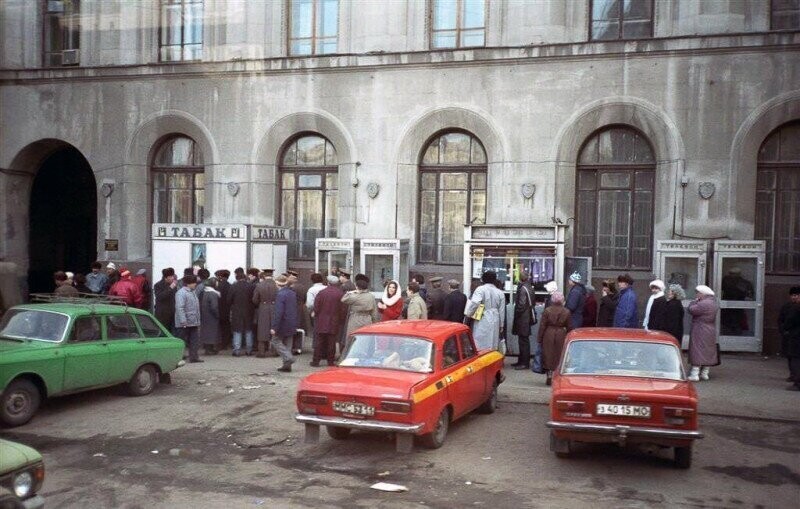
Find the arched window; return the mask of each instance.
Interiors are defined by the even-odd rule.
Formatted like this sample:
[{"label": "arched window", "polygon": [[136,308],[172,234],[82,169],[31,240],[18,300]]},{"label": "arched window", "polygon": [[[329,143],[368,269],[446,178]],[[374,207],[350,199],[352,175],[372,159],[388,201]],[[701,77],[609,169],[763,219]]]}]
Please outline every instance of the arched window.
[{"label": "arched window", "polygon": [[153,221],[157,223],[202,223],[204,216],[204,170],[202,153],[191,138],[183,136],[175,136],[164,141],[156,153],[152,166],[153,204]]},{"label": "arched window", "polygon": [[463,263],[464,224],[484,224],[486,217],[487,160],[485,151],[479,140],[470,134],[462,132],[448,132],[435,137],[425,148],[420,165],[419,228],[419,261],[433,263]]},{"label": "arched window", "polygon": [[755,238],[766,241],[767,265],[766,270],[771,273],[800,274],[800,121],[794,121],[778,128],[765,139],[758,153]]},{"label": "arched window", "polygon": [[575,236],[574,243],[576,256],[592,256],[594,267],[604,269],[650,269],[652,261],[655,161],[653,151],[647,139],[637,131],[627,126],[613,126],[592,135],[584,144],[579,155],[577,169]]},{"label": "arched window", "polygon": [[280,220],[282,225],[293,229],[295,242],[289,244],[289,258],[310,259],[314,257],[316,237],[336,237],[338,228],[338,164],[336,151],[332,144],[322,136],[314,134],[307,134],[293,140],[285,147],[280,160],[280,181],[281,199]]}]

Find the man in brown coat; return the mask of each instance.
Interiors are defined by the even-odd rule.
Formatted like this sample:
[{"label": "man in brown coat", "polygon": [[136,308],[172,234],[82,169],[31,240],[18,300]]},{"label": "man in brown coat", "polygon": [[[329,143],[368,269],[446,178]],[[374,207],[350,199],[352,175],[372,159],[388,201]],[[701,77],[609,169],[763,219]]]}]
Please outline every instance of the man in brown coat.
[{"label": "man in brown coat", "polygon": [[328,276],[328,285],[315,296],[314,303],[315,327],[316,339],[311,366],[318,367],[320,362],[324,357],[330,367],[335,363],[336,345],[342,325],[342,318],[344,314],[344,305],[341,301],[344,294],[337,276]]},{"label": "man in brown coat", "polygon": [[442,288],[442,277],[437,276],[430,279],[429,281],[432,287],[427,295],[426,303],[428,308],[428,318],[434,320],[444,320],[444,306],[446,295],[445,291]]},{"label": "man in brown coat", "polygon": [[261,274],[262,276],[253,293],[252,302],[256,306],[257,320],[257,340],[258,350],[257,357],[262,358],[266,357],[271,337],[270,331],[271,327],[274,304],[278,292],[278,288],[273,278],[274,269],[265,269]]}]

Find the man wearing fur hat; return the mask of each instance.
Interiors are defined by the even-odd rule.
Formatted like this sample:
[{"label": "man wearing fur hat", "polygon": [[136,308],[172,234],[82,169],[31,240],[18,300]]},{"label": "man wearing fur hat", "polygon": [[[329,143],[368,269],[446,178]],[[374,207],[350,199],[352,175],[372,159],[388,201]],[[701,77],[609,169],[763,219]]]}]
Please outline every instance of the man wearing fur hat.
[{"label": "man wearing fur hat", "polygon": [[296,332],[298,321],[297,295],[288,285],[288,278],[282,275],[275,278],[275,283],[279,289],[276,297],[272,320],[271,334],[273,346],[280,356],[283,362],[278,371],[283,372],[291,372],[291,367],[295,360],[292,355],[291,347],[293,338]]},{"label": "man wearing fur hat", "polygon": [[613,326],[621,328],[638,328],[638,319],[637,298],[632,286],[634,281],[629,274],[619,275],[617,279],[619,291],[619,295],[617,305],[615,310]]},{"label": "man wearing fur hat", "polygon": [[583,284],[581,275],[577,272],[573,272],[570,276],[568,282],[569,289],[565,306],[570,312],[571,325],[574,330],[583,326],[583,315],[586,298],[586,291]]}]

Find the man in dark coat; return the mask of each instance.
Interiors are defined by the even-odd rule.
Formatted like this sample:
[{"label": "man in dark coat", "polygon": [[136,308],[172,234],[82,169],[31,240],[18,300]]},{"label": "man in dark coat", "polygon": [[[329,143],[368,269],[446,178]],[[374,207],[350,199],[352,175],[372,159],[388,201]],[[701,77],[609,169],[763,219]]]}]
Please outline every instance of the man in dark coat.
[{"label": "man in dark coat", "polygon": [[154,285],[155,305],[155,316],[171,333],[175,333],[174,321],[175,313],[175,295],[177,291],[177,283],[174,269],[170,267],[162,269],[162,279]]},{"label": "man in dark coat", "polygon": [[412,276],[412,282],[416,282],[419,286],[420,292],[419,290],[419,295],[423,300],[423,301],[427,302],[428,291],[425,284],[425,277],[419,273]]},{"label": "man in dark coat", "polygon": [[310,365],[318,368],[320,361],[324,358],[329,366],[334,365],[336,353],[336,344],[343,324],[342,320],[345,310],[341,300],[344,295],[338,279],[334,276],[328,276],[328,286],[317,294],[314,300],[314,307],[316,342],[313,354],[313,358]]},{"label": "man in dark coat", "polygon": [[614,314],[613,326],[621,328],[638,328],[637,298],[632,286],[634,282],[633,278],[627,274],[618,276],[617,281],[619,292],[617,303]]},{"label": "man in dark coat", "polygon": [[574,272],[569,278],[568,282],[569,290],[566,299],[565,307],[570,311],[572,329],[581,328],[583,324],[583,315],[586,297],[586,291],[582,283],[582,277],[579,272]]},{"label": "man in dark coat", "polygon": [[237,274],[237,280],[232,286],[228,295],[228,305],[230,309],[230,315],[231,327],[233,334],[233,356],[240,356],[242,345],[242,335],[245,336],[246,355],[251,355],[253,347],[253,328],[254,307],[252,302],[254,287],[247,279],[247,277],[243,272]]},{"label": "man in dark coat", "polygon": [[428,319],[436,320],[440,320],[444,319],[444,303],[446,295],[445,291],[441,288],[442,277],[437,276],[429,280],[432,286],[431,290],[428,293],[426,303],[428,307]]},{"label": "man in dark coat", "polygon": [[253,294],[253,303],[257,309],[257,334],[258,352],[257,357],[262,358],[267,357],[267,351],[271,338],[272,320],[274,305],[278,292],[278,288],[273,278],[274,269],[265,269],[261,280],[257,285]]},{"label": "man in dark coat", "polygon": [[295,360],[292,355],[291,347],[298,323],[298,316],[297,297],[295,293],[288,285],[288,279],[282,275],[274,280],[279,289],[275,302],[271,330],[273,346],[280,356],[283,362],[282,366],[277,370],[283,372],[291,372],[291,367]]},{"label": "man in dark coat", "polygon": [[459,323],[463,323],[464,319],[464,310],[466,306],[467,298],[460,289],[460,283],[454,279],[448,280],[448,285],[450,288],[450,293],[447,294],[444,301],[443,320]]},{"label": "man in dark coat", "polygon": [[791,390],[800,390],[800,286],[795,286],[790,289],[790,301],[784,304],[779,312],[778,326],[782,339],[782,352],[788,358],[790,374],[788,381],[794,384],[786,389]]},{"label": "man in dark coat", "polygon": [[[300,282],[298,273],[292,270],[288,270],[288,283],[290,287],[295,293],[297,298],[298,316],[297,328],[309,331],[310,327],[308,326],[309,312],[306,308],[306,301],[308,288]],[[292,345],[292,349],[294,354],[298,355],[302,354],[302,342],[303,336],[299,334],[295,334]]]},{"label": "man in dark coat", "polygon": [[531,350],[530,340],[531,328],[536,322],[534,308],[534,292],[529,281],[529,274],[526,272],[522,272],[515,297],[514,319],[512,327],[512,333],[518,337],[519,351],[518,362],[512,365],[515,370],[524,370],[530,368]]},{"label": "man in dark coat", "polygon": [[345,292],[351,291],[355,291],[356,289],[355,283],[351,279],[351,273],[347,271],[340,269],[338,272],[339,276],[339,280],[341,284],[341,289]]},{"label": "man in dark coat", "polygon": [[228,280],[230,277],[230,271],[223,269],[215,271],[215,275],[217,279],[217,289],[220,293],[219,306],[220,347],[225,348],[231,344],[231,336],[230,309],[228,301],[228,295],[230,291],[231,285]]}]

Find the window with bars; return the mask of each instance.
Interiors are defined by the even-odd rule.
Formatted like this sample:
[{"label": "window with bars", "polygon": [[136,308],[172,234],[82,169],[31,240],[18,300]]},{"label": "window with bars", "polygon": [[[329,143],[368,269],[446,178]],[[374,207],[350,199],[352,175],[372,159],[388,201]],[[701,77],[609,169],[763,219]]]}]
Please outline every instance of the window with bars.
[{"label": "window with bars", "polygon": [[649,38],[653,36],[653,0],[591,0],[590,40],[608,40]]},{"label": "window with bars", "polygon": [[771,0],[770,23],[772,30],[795,30],[800,29],[800,0]]},{"label": "window with bars", "polygon": [[289,52],[291,56],[300,55],[333,54],[337,52],[338,34],[338,20],[339,0],[289,0]]},{"label": "window with bars", "polygon": [[280,174],[280,189],[281,195],[280,224],[293,230],[293,242],[289,244],[289,257],[295,259],[313,259],[315,254],[315,242],[317,238],[328,237],[336,237],[338,233],[338,165],[335,148],[327,139],[318,135],[304,135],[292,141],[285,149],[281,157]]},{"label": "window with bars", "polygon": [[755,239],[766,241],[766,270],[771,273],[784,274],[800,274],[800,120],[780,127],[767,137],[761,147],[758,156],[756,202]]},{"label": "window with bars", "polygon": [[204,216],[204,204],[205,198],[204,183],[205,179],[203,158],[201,152],[193,140],[187,137],[179,136],[166,140],[158,150],[152,164],[153,222],[158,223],[202,223]]},{"label": "window with bars", "polygon": [[463,263],[464,224],[484,224],[486,219],[487,160],[484,148],[478,139],[465,132],[448,132],[437,137],[425,148],[420,166],[419,207],[419,261],[423,263]]},{"label": "window with bars", "polygon": [[652,259],[655,164],[652,148],[645,137],[630,127],[614,126],[591,136],[585,143],[579,155],[577,169],[575,237],[574,237],[575,256],[592,256],[594,267],[602,269],[645,270],[651,267]]},{"label": "window with bars", "polygon": [[431,27],[430,40],[432,49],[445,48],[478,47],[485,45],[486,22],[486,0],[431,0]]},{"label": "window with bars", "polygon": [[[73,65],[78,63],[77,52],[80,47],[80,0],[44,0],[43,39],[43,67],[53,67],[65,65]],[[71,51],[75,55],[70,55]]]},{"label": "window with bars", "polygon": [[193,61],[202,59],[203,43],[203,0],[161,0],[160,15],[159,60],[164,62],[177,61]]}]

